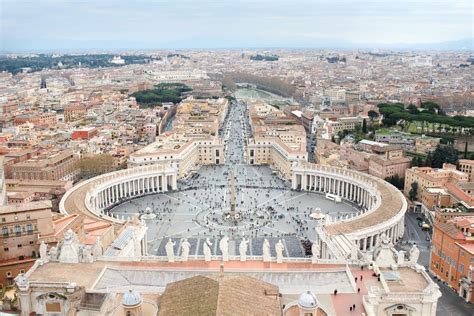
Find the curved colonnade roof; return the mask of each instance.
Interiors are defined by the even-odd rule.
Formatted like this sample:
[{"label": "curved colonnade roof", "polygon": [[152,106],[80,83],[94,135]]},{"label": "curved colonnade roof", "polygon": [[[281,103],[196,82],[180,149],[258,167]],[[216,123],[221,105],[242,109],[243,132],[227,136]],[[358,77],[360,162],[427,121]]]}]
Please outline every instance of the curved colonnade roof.
[{"label": "curved colonnade roof", "polygon": [[326,231],[330,234],[346,234],[351,233],[371,227],[389,220],[397,215],[401,210],[405,201],[403,196],[398,189],[383,180],[366,175],[363,175],[369,178],[377,184],[377,189],[381,198],[381,202],[377,209],[373,210],[366,214],[355,218],[349,221],[342,222],[331,224],[326,226]]}]

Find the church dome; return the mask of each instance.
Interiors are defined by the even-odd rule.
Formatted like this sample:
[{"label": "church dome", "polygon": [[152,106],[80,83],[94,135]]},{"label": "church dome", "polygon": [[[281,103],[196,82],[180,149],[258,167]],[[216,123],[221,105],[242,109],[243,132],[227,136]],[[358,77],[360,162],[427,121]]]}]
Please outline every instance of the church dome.
[{"label": "church dome", "polygon": [[318,307],[319,306],[318,301],[314,295],[314,294],[309,291],[305,292],[307,293],[302,293],[299,298],[298,301],[298,305],[303,308],[312,309],[314,309]]},{"label": "church dome", "polygon": [[126,307],[131,307],[136,306],[142,303],[142,299],[139,293],[131,289],[123,295],[122,301],[122,305]]}]

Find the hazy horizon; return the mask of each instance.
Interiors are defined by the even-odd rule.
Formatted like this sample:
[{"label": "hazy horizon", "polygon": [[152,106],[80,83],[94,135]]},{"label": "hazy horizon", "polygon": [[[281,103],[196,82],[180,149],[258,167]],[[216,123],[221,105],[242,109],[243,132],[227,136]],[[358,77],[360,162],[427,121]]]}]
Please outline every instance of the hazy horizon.
[{"label": "hazy horizon", "polygon": [[50,52],[57,51],[203,49],[328,48],[356,49],[367,48],[391,49],[395,48],[408,49],[472,49],[473,26],[472,5],[469,0],[452,1],[446,0],[401,0],[396,2],[385,0],[312,0],[296,0],[290,1],[272,0],[160,0],[156,1],[146,0],[120,2],[109,0],[8,0],[0,0],[1,17],[0,30],[1,43],[0,52]]}]

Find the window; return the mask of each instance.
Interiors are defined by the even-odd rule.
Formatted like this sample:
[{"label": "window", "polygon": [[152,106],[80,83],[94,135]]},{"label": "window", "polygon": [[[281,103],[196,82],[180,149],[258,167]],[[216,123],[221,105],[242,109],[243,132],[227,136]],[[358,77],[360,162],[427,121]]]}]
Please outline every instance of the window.
[{"label": "window", "polygon": [[452,261],[452,265],[455,269],[456,267],[456,261],[454,258]]},{"label": "window", "polygon": [[450,264],[451,262],[450,256],[448,256],[447,259],[447,263]]},{"label": "window", "polygon": [[4,247],[4,251],[7,252],[9,251],[9,248],[8,247]]},{"label": "window", "polygon": [[22,248],[22,244],[18,244],[17,246],[18,248]]},{"label": "window", "polygon": [[9,232],[8,231],[8,227],[4,226],[2,229],[2,232],[3,236],[8,236]]},{"label": "window", "polygon": [[28,233],[32,233],[33,231],[33,226],[30,222],[28,225],[27,223],[27,229]]},{"label": "window", "polygon": [[17,234],[21,234],[21,226],[19,225],[15,225],[15,233]]},{"label": "window", "polygon": [[460,263],[459,266],[459,272],[463,273],[464,265]]}]

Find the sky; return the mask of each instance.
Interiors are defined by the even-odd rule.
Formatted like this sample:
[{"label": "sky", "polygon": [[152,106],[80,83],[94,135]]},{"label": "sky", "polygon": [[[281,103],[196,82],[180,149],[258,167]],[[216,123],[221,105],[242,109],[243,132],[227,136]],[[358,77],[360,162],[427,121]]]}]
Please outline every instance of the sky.
[{"label": "sky", "polygon": [[25,0],[0,0],[0,51],[24,51],[144,49],[229,48],[278,47],[353,47],[364,45],[380,46],[398,44],[418,44],[454,41],[473,37],[474,28],[472,0],[247,0]]}]

